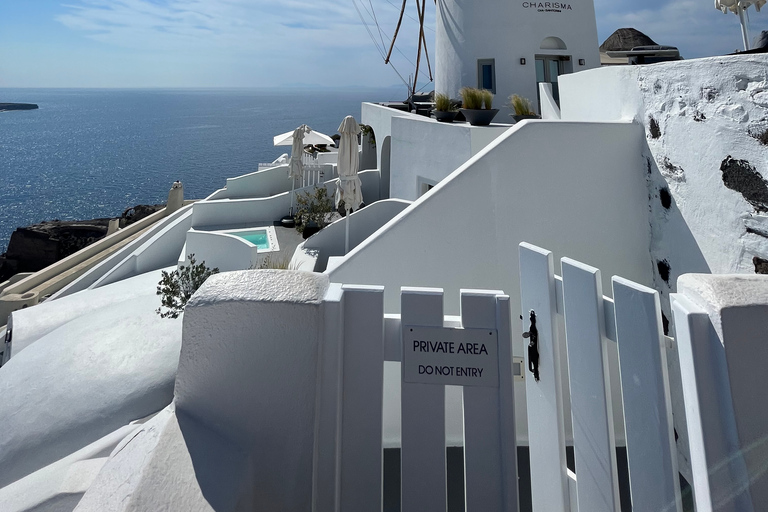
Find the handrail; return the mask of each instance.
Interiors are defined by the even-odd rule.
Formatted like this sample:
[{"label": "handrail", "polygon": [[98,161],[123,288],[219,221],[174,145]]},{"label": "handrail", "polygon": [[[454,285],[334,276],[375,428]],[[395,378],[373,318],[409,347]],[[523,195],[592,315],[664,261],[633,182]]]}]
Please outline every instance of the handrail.
[{"label": "handrail", "polygon": [[112,234],[58,261],[20,281],[5,288],[0,296],[12,294],[22,294],[29,291],[48,280],[74,267],[148,227],[167,215],[165,207],[139,221],[119,230]]}]

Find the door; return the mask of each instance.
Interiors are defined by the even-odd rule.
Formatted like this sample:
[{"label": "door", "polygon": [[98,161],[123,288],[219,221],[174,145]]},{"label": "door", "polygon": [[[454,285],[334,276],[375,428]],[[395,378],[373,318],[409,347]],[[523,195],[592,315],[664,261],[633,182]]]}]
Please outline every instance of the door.
[{"label": "door", "polygon": [[558,56],[537,56],[535,61],[537,88],[537,96],[540,110],[540,96],[538,90],[538,83],[551,83],[553,96],[559,107],[559,97],[558,78],[563,72],[562,57]]}]

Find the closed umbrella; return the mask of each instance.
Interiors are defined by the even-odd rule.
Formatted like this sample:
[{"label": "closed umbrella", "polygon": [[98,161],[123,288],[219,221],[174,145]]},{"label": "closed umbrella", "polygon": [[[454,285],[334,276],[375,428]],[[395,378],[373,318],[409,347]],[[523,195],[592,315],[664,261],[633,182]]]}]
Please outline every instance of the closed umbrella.
[{"label": "closed umbrella", "polygon": [[746,16],[746,11],[750,5],[754,5],[756,10],[759,12],[762,7],[766,4],[766,0],[715,0],[715,8],[726,14],[729,10],[739,16],[741,26],[744,49],[749,51],[749,34]]},{"label": "closed umbrella", "polygon": [[[292,148],[289,162],[288,177],[292,180],[291,199],[291,205],[289,213],[289,217],[293,217],[294,197],[294,192],[296,180],[302,178],[303,174],[303,167],[302,156],[304,143],[304,139],[308,133],[311,133],[311,128],[304,124],[292,131],[291,140]],[[277,136],[275,139],[275,145],[284,145],[277,143]]]},{"label": "closed umbrella", "polygon": [[345,239],[345,255],[349,250],[349,219],[352,209],[357,210],[363,201],[360,180],[357,174],[359,167],[359,153],[357,137],[361,130],[353,116],[346,116],[339,127],[340,141],[338,155],[338,167],[339,183],[337,187],[335,199],[337,210],[342,200],[345,205],[346,214]]}]

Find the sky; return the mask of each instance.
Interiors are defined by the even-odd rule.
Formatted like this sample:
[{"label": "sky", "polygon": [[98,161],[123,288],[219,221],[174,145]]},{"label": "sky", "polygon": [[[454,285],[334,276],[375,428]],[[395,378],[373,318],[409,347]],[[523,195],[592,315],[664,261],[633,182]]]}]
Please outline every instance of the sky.
[{"label": "sky", "polygon": [[[408,0],[409,7],[393,56],[395,69],[384,64],[382,52],[386,52],[399,15],[399,0],[4,0],[0,2],[0,87],[267,87],[295,85],[394,87],[413,73],[417,42],[416,3]],[[686,59],[729,53],[742,47],[738,17],[715,10],[712,0],[594,0],[600,44],[617,28],[634,26],[661,44],[677,46]],[[434,1],[426,2],[425,35],[430,50],[434,50]],[[760,14],[750,8],[752,36],[768,28],[768,5]]]}]

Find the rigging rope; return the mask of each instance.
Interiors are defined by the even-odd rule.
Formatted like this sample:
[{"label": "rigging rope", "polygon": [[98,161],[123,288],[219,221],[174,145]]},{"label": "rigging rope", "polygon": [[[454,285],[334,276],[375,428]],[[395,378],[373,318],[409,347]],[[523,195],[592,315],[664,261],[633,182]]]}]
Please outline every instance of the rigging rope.
[{"label": "rigging rope", "polygon": [[382,31],[375,14],[375,11],[373,7],[372,2],[371,0],[367,0],[371,8],[371,12],[373,13],[373,18],[375,23],[378,30],[382,45],[382,47],[387,47],[384,43],[382,35]]},{"label": "rigging rope", "polygon": [[[370,27],[368,22],[364,17],[358,5],[356,0],[351,0],[360,20],[379,54],[385,62],[391,66],[393,70],[408,89],[410,91],[416,91],[416,84],[420,75],[419,66],[409,59],[401,49],[394,44],[393,39],[383,32],[376,16],[372,1],[368,0],[371,10],[369,11],[363,0],[361,0],[363,10],[372,18],[378,32],[381,45],[381,47]],[[391,61],[387,61],[387,53],[384,38],[393,43],[392,46],[407,62],[416,67],[416,74],[413,85],[410,80],[406,80]],[[426,46],[426,41],[423,34],[423,25],[422,23],[419,36],[419,48],[423,40],[425,53],[427,51]],[[432,80],[430,71],[429,81],[417,90],[422,91]],[[419,21],[406,14],[411,19],[418,22]],[[420,50],[417,56],[417,63],[420,56]],[[390,1],[385,0],[392,5]],[[420,13],[422,17],[424,13]]]}]

